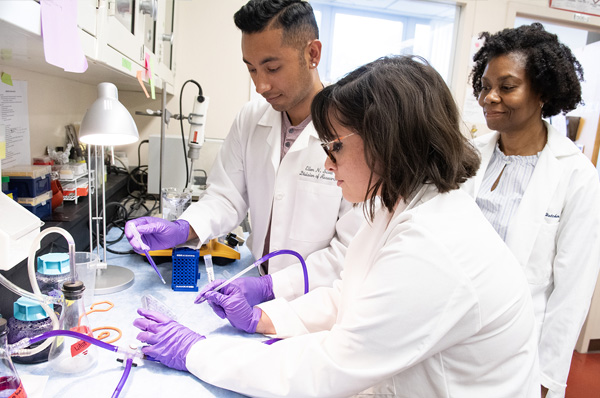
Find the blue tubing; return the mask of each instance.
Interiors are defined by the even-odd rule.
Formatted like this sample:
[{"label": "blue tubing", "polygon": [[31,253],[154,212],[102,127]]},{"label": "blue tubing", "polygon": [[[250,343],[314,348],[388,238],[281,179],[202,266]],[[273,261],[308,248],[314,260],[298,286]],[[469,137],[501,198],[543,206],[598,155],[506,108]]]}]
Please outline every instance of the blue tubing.
[{"label": "blue tubing", "polygon": [[309,289],[308,273],[305,261],[299,253],[295,251],[286,249],[277,250],[267,254],[259,259],[256,263],[257,266],[271,258],[277,255],[285,254],[289,254],[294,256],[298,258],[303,268],[304,282],[304,294],[308,293]]},{"label": "blue tubing", "polygon": [[106,349],[110,351],[117,352],[118,351],[118,347],[101,341],[94,338],[85,334],[80,333],[72,331],[60,330],[52,330],[30,339],[30,344],[33,344],[51,337],[60,336],[67,336],[82,340],[98,346],[102,348]]},{"label": "blue tubing", "polygon": [[[29,343],[33,344],[51,337],[60,336],[67,336],[86,341],[87,342],[110,351],[118,352],[119,347],[103,342],[85,334],[72,331],[62,330],[52,330],[30,339]],[[129,375],[132,365],[133,359],[129,357],[125,362],[125,370],[111,398],[118,398],[119,395]]]},{"label": "blue tubing", "polygon": [[112,398],[118,398],[125,383],[129,375],[132,365],[133,361],[132,358],[127,358],[125,364],[125,369],[121,378],[112,396]]}]

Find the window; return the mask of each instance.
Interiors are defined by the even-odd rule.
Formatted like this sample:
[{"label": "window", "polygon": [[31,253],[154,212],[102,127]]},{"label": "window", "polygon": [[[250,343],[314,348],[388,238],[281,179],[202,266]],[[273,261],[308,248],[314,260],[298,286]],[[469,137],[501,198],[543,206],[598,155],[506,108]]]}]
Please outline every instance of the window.
[{"label": "window", "polygon": [[334,82],[359,66],[383,56],[393,54],[412,54],[422,56],[436,69],[448,84],[451,73],[452,59],[455,37],[455,28],[459,8],[455,5],[445,4],[424,0],[381,0],[377,1],[359,0],[311,0],[319,28],[323,49],[319,71],[323,81]]}]

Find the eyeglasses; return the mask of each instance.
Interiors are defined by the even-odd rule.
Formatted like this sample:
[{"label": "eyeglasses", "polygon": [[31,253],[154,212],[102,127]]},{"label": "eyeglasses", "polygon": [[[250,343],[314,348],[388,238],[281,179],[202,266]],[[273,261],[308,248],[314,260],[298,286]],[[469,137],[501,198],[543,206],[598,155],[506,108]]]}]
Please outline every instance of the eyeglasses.
[{"label": "eyeglasses", "polygon": [[[339,137],[335,140],[329,141],[330,142],[321,143],[321,145],[329,159],[335,164],[336,163],[336,159],[335,158],[334,153],[339,151],[341,150],[343,145],[341,141],[346,138],[351,136],[355,134],[356,133],[352,133],[341,137]],[[331,149],[330,145],[332,145]]]}]

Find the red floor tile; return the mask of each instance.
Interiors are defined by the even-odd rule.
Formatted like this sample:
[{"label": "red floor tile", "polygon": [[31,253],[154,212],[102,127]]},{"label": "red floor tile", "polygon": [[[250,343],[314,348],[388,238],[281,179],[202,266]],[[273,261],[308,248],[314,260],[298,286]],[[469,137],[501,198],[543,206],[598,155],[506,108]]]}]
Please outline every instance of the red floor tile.
[{"label": "red floor tile", "polygon": [[573,357],[569,374],[565,398],[600,398],[600,353],[595,353],[581,354],[575,351]]}]

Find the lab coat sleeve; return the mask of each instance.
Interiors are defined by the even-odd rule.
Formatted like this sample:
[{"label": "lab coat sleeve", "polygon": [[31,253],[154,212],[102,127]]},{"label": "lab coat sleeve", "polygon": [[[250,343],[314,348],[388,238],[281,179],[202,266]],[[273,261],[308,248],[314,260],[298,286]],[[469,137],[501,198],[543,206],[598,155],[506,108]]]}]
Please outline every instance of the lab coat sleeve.
[{"label": "lab coat sleeve", "polygon": [[332,287],[323,287],[313,290],[309,294],[302,296],[291,302],[280,298],[258,305],[259,308],[268,315],[277,332],[272,337],[285,338],[331,329],[336,320],[338,309],[337,303],[340,301],[340,290],[343,283],[339,279],[334,282]]},{"label": "lab coat sleeve", "polygon": [[562,214],[556,242],[556,254],[553,265],[554,289],[548,298],[539,346],[540,365],[542,384],[549,389],[548,398],[564,397],[565,389],[574,347],[588,312],[600,265],[600,184],[594,168],[589,167],[582,170],[583,177],[570,176],[571,185]]},{"label": "lab coat sleeve", "polygon": [[[336,224],[336,233],[328,246],[311,254],[305,259],[309,281],[309,290],[321,287],[331,287],[334,281],[339,278],[348,245],[357,232],[364,219],[362,212],[362,206],[355,206],[342,199],[338,220]],[[304,294],[304,281],[302,267],[299,262],[272,274],[274,297],[290,300]]]},{"label": "lab coat sleeve", "polygon": [[200,200],[190,205],[179,218],[188,221],[198,236],[198,242],[187,242],[200,248],[200,245],[215,237],[223,235],[233,230],[242,222],[248,211],[247,189],[244,168],[245,138],[242,124],[243,114],[248,108],[243,108],[235,119],[219,153],[213,165],[207,181],[207,188]]},{"label": "lab coat sleeve", "polygon": [[[194,345],[186,358],[186,368],[199,378],[211,384],[248,395],[260,397],[292,396],[313,397],[348,396],[375,385],[470,336],[481,327],[477,300],[467,280],[452,266],[446,254],[432,249],[431,245],[414,241],[403,245],[408,250],[402,255],[394,248],[381,251],[372,264],[362,266],[371,268],[356,290],[346,297],[343,319],[338,319],[330,329],[286,339],[269,346],[250,340],[230,338],[208,338]],[[301,301],[295,301],[297,315],[314,308],[299,308]],[[322,289],[318,289],[299,299],[309,300]],[[398,266],[405,263],[415,265],[410,267]]]}]

